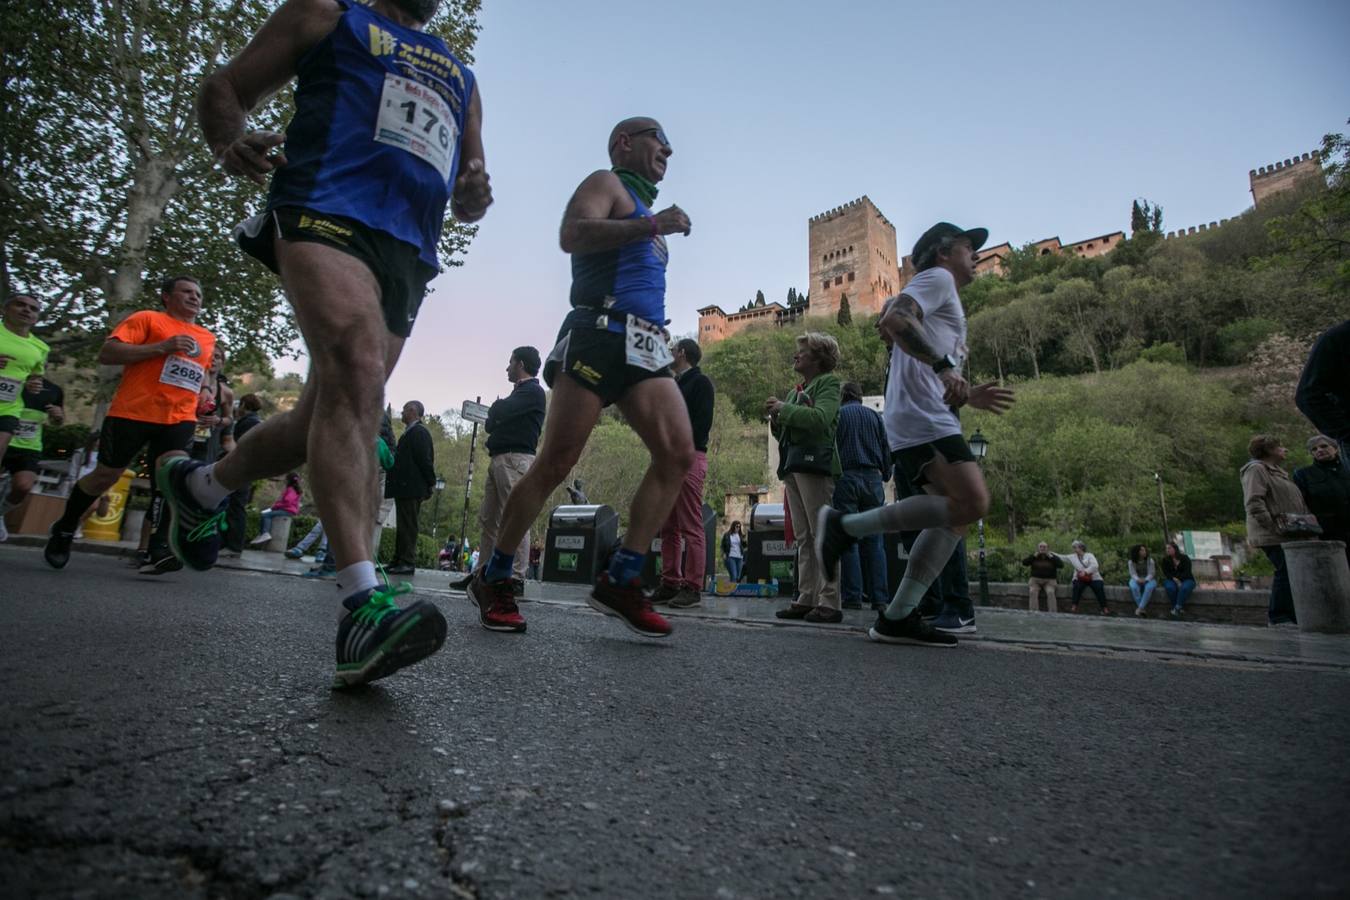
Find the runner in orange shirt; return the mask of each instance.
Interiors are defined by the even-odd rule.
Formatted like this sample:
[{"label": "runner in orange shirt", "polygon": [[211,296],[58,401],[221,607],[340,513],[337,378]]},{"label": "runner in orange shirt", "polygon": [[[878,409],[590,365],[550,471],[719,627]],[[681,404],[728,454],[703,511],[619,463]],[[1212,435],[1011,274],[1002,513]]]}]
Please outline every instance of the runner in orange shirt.
[{"label": "runner in orange shirt", "polygon": [[[164,311],[146,310],[134,313],[115,327],[100,351],[98,363],[124,366],[123,376],[101,428],[99,466],[74,485],[63,515],[53,526],[43,557],[55,568],[63,568],[68,561],[74,533],[84,512],[115,484],[148,444],[152,462],[169,451],[185,451],[191,444],[197,420],[198,396],[212,362],[216,339],[210,331],[194,323],[202,308],[202,292],[196,280],[189,276],[173,276],[159,285]],[[158,574],[182,568],[170,550],[167,541],[168,516],[162,515],[162,499],[153,485],[151,510],[155,528],[141,574]]]}]

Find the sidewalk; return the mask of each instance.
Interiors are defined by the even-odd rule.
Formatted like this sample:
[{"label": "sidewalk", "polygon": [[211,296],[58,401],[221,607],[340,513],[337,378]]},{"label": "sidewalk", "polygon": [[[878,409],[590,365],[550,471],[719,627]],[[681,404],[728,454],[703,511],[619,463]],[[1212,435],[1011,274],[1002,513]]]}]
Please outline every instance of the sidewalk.
[{"label": "sidewalk", "polygon": [[[978,635],[960,635],[960,641],[1032,647],[1146,653],[1168,658],[1189,658],[1328,668],[1350,671],[1350,635],[1303,634],[1295,629],[1169,621],[1156,618],[1141,620],[1125,615],[1109,617],[978,607]],[[871,611],[845,610],[843,624],[821,625],[775,619],[773,615],[787,600],[704,596],[700,608],[683,610],[661,609],[662,614],[676,620],[683,618],[729,621],[755,627],[800,628],[831,632],[841,636],[865,631],[876,617]],[[245,550],[240,558],[221,558],[217,567],[298,576],[312,568],[314,564],[263,551]],[[590,588],[585,585],[527,582],[525,601],[582,608]],[[409,581],[421,593],[441,595],[466,602],[464,592],[449,589],[449,582],[462,574],[420,568],[413,576],[393,576],[391,581]],[[129,543],[76,541],[75,553],[97,553],[130,556],[136,545]],[[0,547],[42,547],[45,538],[18,534]]]}]

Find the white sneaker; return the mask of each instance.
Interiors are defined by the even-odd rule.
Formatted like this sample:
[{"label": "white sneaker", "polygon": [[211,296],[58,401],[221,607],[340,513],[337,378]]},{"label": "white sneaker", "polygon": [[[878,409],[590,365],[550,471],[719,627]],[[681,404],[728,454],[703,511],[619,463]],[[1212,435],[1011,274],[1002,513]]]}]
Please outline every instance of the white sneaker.
[{"label": "white sneaker", "polygon": [[271,535],[265,533],[257,536],[250,541],[250,545],[256,546],[268,543],[271,539]]}]

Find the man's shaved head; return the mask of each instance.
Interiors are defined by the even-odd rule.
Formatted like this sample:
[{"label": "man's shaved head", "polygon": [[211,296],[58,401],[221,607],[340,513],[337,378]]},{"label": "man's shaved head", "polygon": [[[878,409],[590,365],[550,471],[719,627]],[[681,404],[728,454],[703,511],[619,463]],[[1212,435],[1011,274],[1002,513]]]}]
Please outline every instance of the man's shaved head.
[{"label": "man's shaved head", "polygon": [[608,145],[609,151],[612,156],[621,135],[631,135],[637,132],[652,129],[659,129],[660,125],[656,120],[648,117],[633,117],[619,122],[613,129],[609,137]]}]

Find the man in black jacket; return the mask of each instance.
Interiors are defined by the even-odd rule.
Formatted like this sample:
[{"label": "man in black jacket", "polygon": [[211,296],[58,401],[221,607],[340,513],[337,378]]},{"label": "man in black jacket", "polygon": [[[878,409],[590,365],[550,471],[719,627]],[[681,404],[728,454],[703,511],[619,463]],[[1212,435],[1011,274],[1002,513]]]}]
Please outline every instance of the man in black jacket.
[{"label": "man in black jacket", "polygon": [[421,503],[431,495],[435,485],[434,452],[431,435],[421,421],[424,415],[423,403],[413,400],[404,405],[401,417],[407,428],[397,444],[393,469],[387,475],[385,497],[395,500],[396,512],[396,543],[395,558],[386,571],[391,574],[411,574],[415,572],[419,513]]},{"label": "man in black jacket", "polygon": [[690,417],[695,449],[695,461],[686,474],[680,493],[661,531],[662,582],[651,598],[653,605],[668,603],[673,607],[684,608],[699,606],[706,575],[706,542],[702,511],[707,465],[706,454],[715,401],[715,390],[712,381],[700,370],[701,349],[695,340],[684,338],[674,346],[672,369]]},{"label": "man in black jacket", "polygon": [[[486,444],[490,459],[482,504],[479,511],[480,539],[479,569],[485,567],[493,552],[503,510],[512,488],[525,474],[534,460],[546,410],[546,397],[537,377],[541,364],[539,351],[531,346],[521,346],[512,351],[506,372],[507,378],[514,386],[510,395],[498,399],[491,405],[485,427],[488,434]],[[516,632],[524,630],[524,620],[514,602],[500,597],[479,611],[481,624],[488,630]],[[527,531],[515,549],[512,577],[514,595],[522,595],[529,554],[530,535]],[[471,573],[451,586],[466,588],[473,577]]]}]

